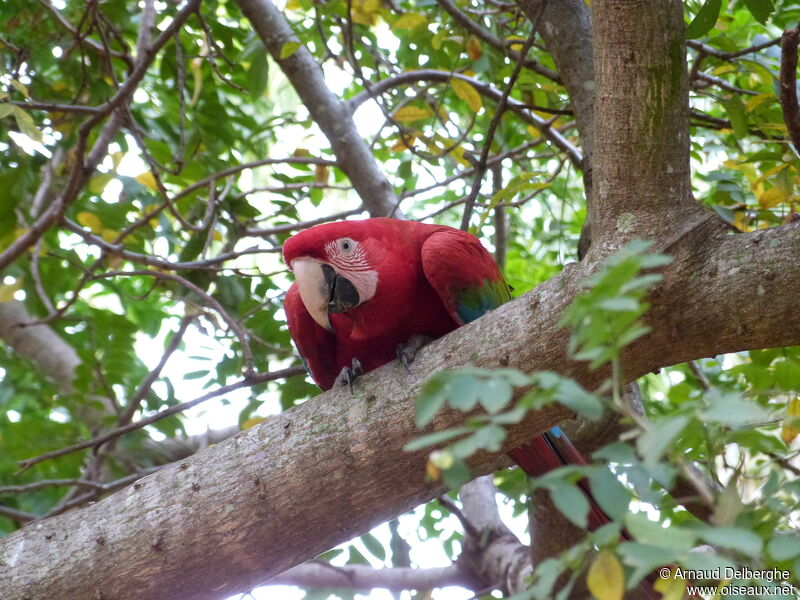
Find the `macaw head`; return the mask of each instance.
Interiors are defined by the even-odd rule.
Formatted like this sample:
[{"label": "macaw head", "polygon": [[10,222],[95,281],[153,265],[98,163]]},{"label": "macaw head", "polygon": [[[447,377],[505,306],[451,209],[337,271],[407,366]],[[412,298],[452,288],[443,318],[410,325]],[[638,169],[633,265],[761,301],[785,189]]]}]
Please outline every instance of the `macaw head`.
[{"label": "macaw head", "polygon": [[290,269],[294,272],[298,291],[306,309],[314,320],[328,331],[332,331],[329,315],[335,313],[346,313],[372,298],[376,292],[378,281],[378,271],[370,259],[375,256],[369,249],[368,230],[358,221],[342,221],[315,226],[287,239],[283,247],[283,256]]}]

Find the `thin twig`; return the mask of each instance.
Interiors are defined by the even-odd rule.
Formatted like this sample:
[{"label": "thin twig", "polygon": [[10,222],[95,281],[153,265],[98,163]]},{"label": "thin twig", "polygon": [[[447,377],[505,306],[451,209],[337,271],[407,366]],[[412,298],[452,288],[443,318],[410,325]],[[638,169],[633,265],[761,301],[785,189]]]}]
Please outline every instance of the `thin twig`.
[{"label": "thin twig", "polygon": [[[507,101],[511,92],[522,69],[522,62],[518,61],[498,103],[495,113],[487,130],[480,158],[477,165],[472,187],[466,201],[461,223],[461,230],[468,230],[475,202],[478,195],[486,168],[493,138],[507,105]],[[537,23],[546,4],[546,0],[542,4],[536,21],[532,22],[532,29],[520,53],[520,57],[525,56],[535,40]]]},{"label": "thin twig", "polygon": [[187,315],[182,318],[177,332],[175,332],[157,365],[148,373],[129,402],[125,409],[119,417],[117,424],[120,426],[127,424],[132,420],[142,401],[151,389],[153,384],[158,378],[171,355],[177,350],[187,329],[194,319],[194,315]]},{"label": "thin twig", "polygon": [[348,217],[363,213],[367,208],[360,206],[357,208],[336,213],[315,219],[280,225],[268,228],[252,228],[244,230],[246,235],[262,237],[304,229],[323,223],[344,219]]},{"label": "thin twig", "polygon": [[305,373],[305,369],[301,365],[267,373],[250,375],[232,384],[222,386],[198,398],[169,407],[150,416],[124,426],[116,428],[106,433],[64,448],[48,452],[38,456],[20,461],[18,473],[44,461],[88,448],[95,447],[130,432],[144,427],[165,418],[184,411],[216,397],[221,396],[241,388],[299,375]]},{"label": "thin twig", "polygon": [[120,276],[147,276],[170,281],[178,283],[199,297],[219,314],[228,326],[230,330],[234,332],[240,343],[245,362],[245,378],[254,373],[254,364],[253,357],[246,334],[238,322],[231,317],[226,310],[216,299],[201,288],[187,279],[176,274],[153,270],[134,270],[130,271],[111,271],[95,275],[96,279],[108,278]]}]

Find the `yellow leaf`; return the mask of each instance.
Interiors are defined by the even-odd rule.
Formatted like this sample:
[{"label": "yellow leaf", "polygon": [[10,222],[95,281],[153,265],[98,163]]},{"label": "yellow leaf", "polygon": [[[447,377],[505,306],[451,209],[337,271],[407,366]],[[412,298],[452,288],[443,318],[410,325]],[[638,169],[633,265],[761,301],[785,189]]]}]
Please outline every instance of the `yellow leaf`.
[{"label": "yellow leaf", "polygon": [[751,111],[753,110],[765,102],[778,102],[777,98],[774,94],[770,93],[763,94],[759,94],[750,98],[745,104],[746,111]]},{"label": "yellow leaf", "polygon": [[724,64],[719,66],[712,70],[712,75],[718,76],[730,72],[735,71],[737,68],[730,64]]},{"label": "yellow leaf", "polygon": [[34,121],[30,114],[18,106],[13,106],[13,112],[17,125],[22,133],[35,141],[42,142],[43,138],[41,133],[36,126]]},{"label": "yellow leaf", "polygon": [[430,459],[426,464],[426,473],[429,479],[433,481],[437,481],[440,480],[441,476],[440,470],[438,468]]},{"label": "yellow leaf", "polygon": [[279,59],[284,59],[289,57],[296,52],[301,45],[301,43],[297,41],[290,41],[284,43],[281,48],[279,55]]},{"label": "yellow leaf", "polygon": [[457,96],[466,102],[470,109],[475,113],[479,112],[482,107],[482,100],[480,95],[476,89],[469,83],[463,80],[456,78],[451,79],[451,84]]},{"label": "yellow leaf", "polygon": [[788,163],[782,163],[771,168],[762,174],[759,180],[764,180],[768,179],[774,175],[787,168],[790,166]]},{"label": "yellow leaf", "polygon": [[53,83],[52,83],[51,87],[54,91],[58,92],[63,91],[67,88],[67,84],[60,80],[57,81]]},{"label": "yellow leaf", "polygon": [[460,165],[467,167],[472,167],[471,163],[464,158],[465,151],[463,147],[459,145],[451,149],[449,153]]},{"label": "yellow leaf", "polygon": [[314,179],[315,183],[323,185],[327,182],[329,173],[329,169],[326,165],[318,164],[315,168],[315,172]]},{"label": "yellow leaf", "polygon": [[587,576],[587,585],[590,591],[597,600],[622,600],[624,592],[624,574],[621,564],[614,554],[607,550],[600,550],[589,569]]},{"label": "yellow leaf", "polygon": [[539,132],[538,129],[531,125],[527,125],[529,126],[526,126],[526,130],[529,135],[534,138],[539,136]]},{"label": "yellow leaf", "polygon": [[401,135],[398,140],[394,145],[390,147],[390,150],[397,152],[401,152],[409,149],[413,147],[414,141],[416,140],[416,136],[409,134],[407,135]]},{"label": "yellow leaf", "polygon": [[474,61],[479,59],[482,54],[482,48],[481,43],[479,39],[473,35],[470,35],[467,40],[466,45],[466,50],[468,55],[470,59]]},{"label": "yellow leaf", "polygon": [[26,99],[29,98],[29,93],[27,87],[23,84],[17,80],[11,79],[10,83],[16,90],[23,94]]},{"label": "yellow leaf", "polygon": [[121,162],[124,157],[124,152],[120,151],[116,151],[118,152],[115,152],[111,155],[113,164],[115,169],[118,168]]},{"label": "yellow leaf", "polygon": [[381,8],[381,0],[354,0],[352,4],[351,13],[352,20],[356,23],[368,26],[372,26],[376,24]]},{"label": "yellow leaf", "polygon": [[757,197],[759,205],[765,209],[770,209],[786,201],[788,197],[784,191],[777,187],[773,187],[766,190]]},{"label": "yellow leaf", "polygon": [[404,14],[397,19],[391,26],[391,31],[406,30],[410,30],[427,23],[427,18],[424,14],[410,12]]},{"label": "yellow leaf", "polygon": [[199,58],[195,58],[190,62],[190,66],[193,76],[194,91],[189,101],[189,106],[194,107],[199,100],[203,85],[203,78],[202,69],[203,61]]},{"label": "yellow leaf", "polygon": [[676,577],[677,569],[673,569],[667,578],[661,577],[653,583],[654,589],[662,594],[661,600],[681,600],[684,596],[684,592],[687,583],[685,579]]},{"label": "yellow leaf", "polygon": [[107,184],[113,179],[113,175],[110,173],[101,173],[91,178],[89,185],[89,189],[90,193],[97,195],[101,195],[103,192]]},{"label": "yellow leaf", "polygon": [[158,189],[154,175],[151,171],[146,171],[135,177],[135,180],[142,185],[154,191]]},{"label": "yellow leaf", "polygon": [[84,211],[77,214],[76,219],[79,224],[89,229],[96,234],[101,232],[103,228],[100,218],[94,213]]},{"label": "yellow leaf", "polygon": [[406,106],[401,108],[394,113],[394,119],[400,122],[411,122],[426,119],[432,116],[434,114],[427,108],[421,108],[414,106]]},{"label": "yellow leaf", "polygon": [[4,284],[0,284],[0,303],[10,302],[10,301],[14,300],[14,295],[22,286],[22,279],[14,279],[13,283]]},{"label": "yellow leaf", "polygon": [[745,232],[753,231],[753,227],[749,223],[749,218],[744,211],[736,211],[733,224],[738,230]]},{"label": "yellow leaf", "polygon": [[243,431],[251,428],[266,420],[266,417],[252,417],[242,422],[241,428]]},{"label": "yellow leaf", "polygon": [[524,44],[525,38],[517,36],[510,36],[506,38],[506,42],[513,42],[509,44],[509,48],[514,51],[519,52],[524,48]]},{"label": "yellow leaf", "polygon": [[798,421],[798,417],[800,417],[800,397],[795,397],[787,403],[786,413],[786,417],[783,422],[781,432],[781,436],[784,442],[788,445],[800,434],[800,424]]},{"label": "yellow leaf", "polygon": [[109,243],[113,243],[119,235],[119,231],[105,228],[103,228],[100,234],[105,241]]}]

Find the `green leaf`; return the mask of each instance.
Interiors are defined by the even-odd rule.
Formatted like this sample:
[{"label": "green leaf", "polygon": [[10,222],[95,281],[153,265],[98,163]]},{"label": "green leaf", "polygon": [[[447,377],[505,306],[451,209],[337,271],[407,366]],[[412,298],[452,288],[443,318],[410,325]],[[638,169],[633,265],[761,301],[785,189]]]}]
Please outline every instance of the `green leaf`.
[{"label": "green leaf", "polygon": [[719,423],[733,428],[737,428],[751,424],[768,420],[771,416],[767,411],[753,401],[734,393],[721,393],[715,388],[705,394],[705,398],[709,401],[709,408],[701,412],[700,417],[707,422]]},{"label": "green leaf", "polygon": [[8,116],[14,112],[15,105],[8,103],[0,103],[0,118],[4,118]]},{"label": "green leaf", "polygon": [[605,310],[617,312],[622,312],[629,311],[633,312],[638,310],[639,306],[639,302],[635,299],[630,297],[621,296],[621,297],[608,298],[598,303],[598,308]]},{"label": "green leaf", "polygon": [[17,125],[22,133],[35,141],[42,142],[43,140],[42,134],[36,126],[33,119],[28,112],[15,105],[12,109]]},{"label": "green leaf", "polygon": [[502,378],[493,375],[488,379],[483,382],[479,389],[480,395],[480,403],[489,413],[493,414],[498,412],[507,406],[511,400],[513,392],[512,388],[508,381]]},{"label": "green leaf", "polygon": [[689,417],[682,415],[661,420],[652,423],[650,429],[637,438],[636,443],[637,449],[647,465],[653,465],[658,462],[667,449],[680,434],[689,423]]},{"label": "green leaf", "polygon": [[463,412],[467,412],[473,410],[477,405],[479,396],[482,392],[481,388],[483,385],[478,379],[470,374],[456,372],[450,378],[442,391],[446,395],[448,403],[454,408]]},{"label": "green leaf", "polygon": [[607,467],[600,466],[591,470],[588,477],[593,497],[604,512],[614,520],[621,520],[627,511],[629,506],[631,496],[629,492],[611,472]]},{"label": "green leaf", "polygon": [[734,550],[753,557],[758,556],[762,548],[762,539],[752,531],[738,527],[719,527],[717,528],[701,529],[698,533],[703,540],[712,545]]},{"label": "green leaf", "polygon": [[706,0],[694,18],[685,29],[685,37],[688,39],[693,39],[701,37],[705,35],[712,30],[718,20],[721,8],[721,0]]},{"label": "green leaf", "polygon": [[370,553],[381,561],[385,561],[386,557],[386,551],[382,543],[372,534],[369,533],[362,536],[360,539]]},{"label": "green leaf", "polygon": [[800,390],[800,363],[795,360],[788,360],[779,362],[774,365],[775,379],[776,383],[784,390]]},{"label": "green leaf", "polygon": [[664,527],[659,523],[651,520],[643,513],[627,513],[624,518],[625,526],[636,541],[653,546],[676,552],[684,552],[689,550],[696,544],[697,533],[674,525],[670,527]]},{"label": "green leaf", "polygon": [[424,385],[416,402],[416,423],[419,428],[426,426],[430,422],[446,403],[447,397],[445,390],[450,372],[440,372],[431,377]]},{"label": "green leaf", "polygon": [[248,90],[254,98],[259,98],[264,95],[268,83],[269,75],[269,64],[266,51],[262,47],[260,52],[254,53],[248,71],[248,76],[246,79]]},{"label": "green leaf", "polygon": [[763,24],[764,24],[775,9],[774,5],[772,0],[744,0],[745,5],[756,20]]},{"label": "green leaf", "polygon": [[292,55],[300,48],[302,44],[298,41],[290,41],[284,43],[281,48],[279,55],[279,59],[286,59]]},{"label": "green leaf", "polygon": [[738,95],[732,95],[729,99],[723,102],[727,115],[731,123],[734,135],[738,139],[742,139],[747,137],[749,132],[747,117],[744,104]]},{"label": "green leaf", "polygon": [[680,553],[674,550],[656,545],[652,545],[633,542],[624,542],[617,547],[617,552],[625,564],[634,568],[629,578],[628,583],[629,587],[636,584],[644,577],[660,567],[674,562]]},{"label": "green leaf", "polygon": [[777,561],[786,561],[800,556],[800,535],[790,532],[780,532],[773,535],[768,542],[767,549],[771,557]]},{"label": "green leaf", "polygon": [[582,491],[574,484],[559,478],[547,481],[546,487],[550,492],[552,501],[562,514],[578,527],[582,528],[586,528],[588,523],[588,514],[590,507],[589,503]]}]

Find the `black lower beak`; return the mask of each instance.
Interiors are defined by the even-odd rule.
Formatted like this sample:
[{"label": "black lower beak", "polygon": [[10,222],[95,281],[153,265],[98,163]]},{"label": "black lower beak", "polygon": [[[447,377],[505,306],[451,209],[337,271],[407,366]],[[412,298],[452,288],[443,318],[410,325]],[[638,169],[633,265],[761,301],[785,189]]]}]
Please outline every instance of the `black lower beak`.
[{"label": "black lower beak", "polygon": [[360,304],[360,300],[358,292],[353,284],[346,278],[336,273],[332,267],[323,263],[322,268],[328,293],[327,313],[342,313],[354,308]]}]

